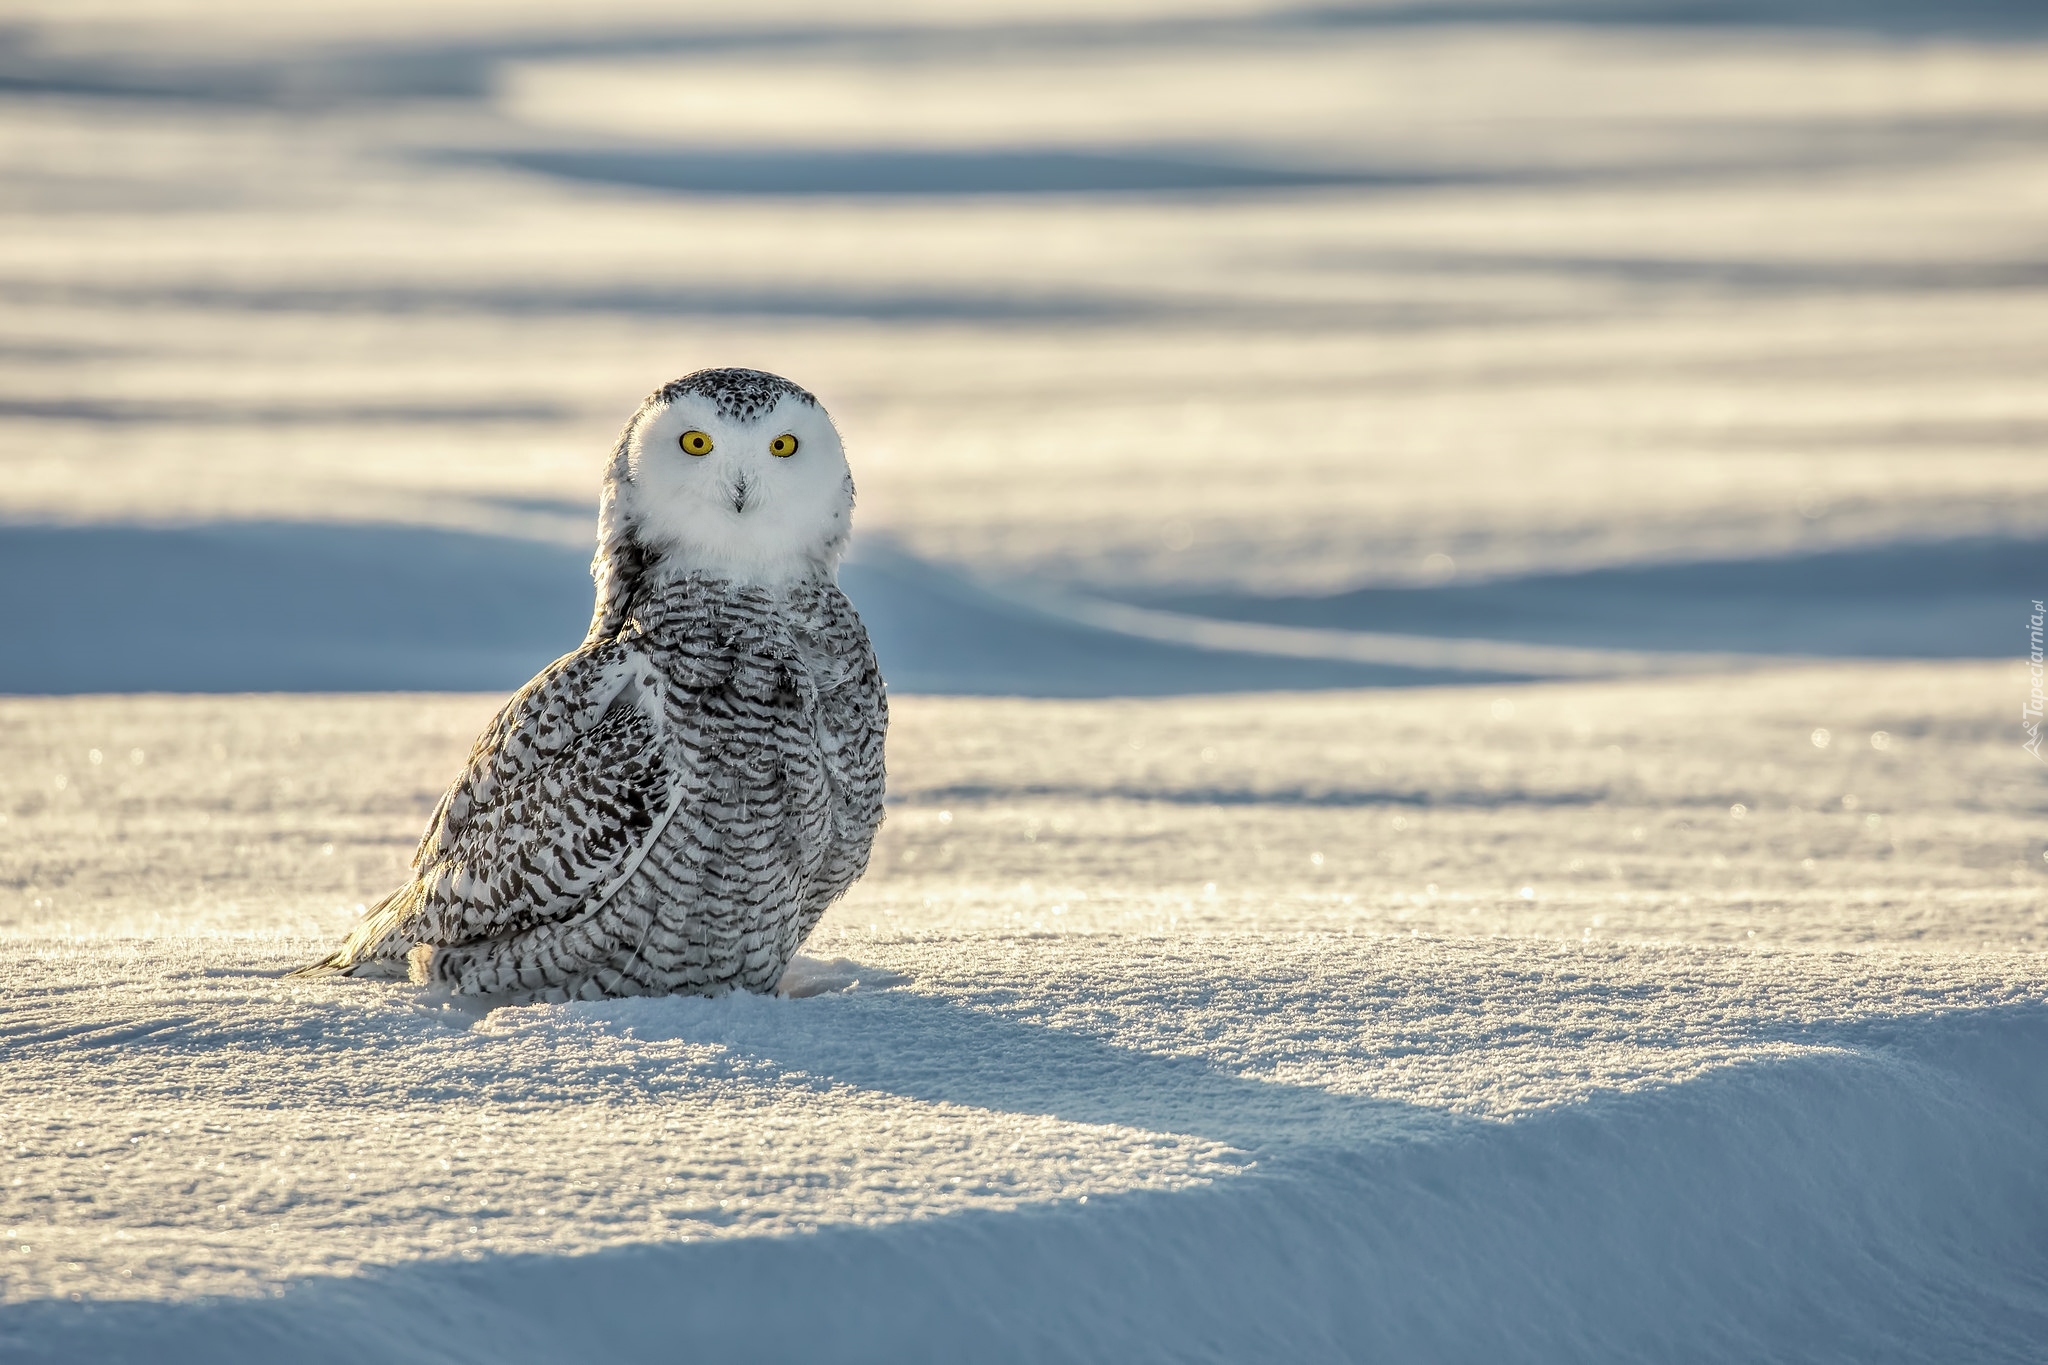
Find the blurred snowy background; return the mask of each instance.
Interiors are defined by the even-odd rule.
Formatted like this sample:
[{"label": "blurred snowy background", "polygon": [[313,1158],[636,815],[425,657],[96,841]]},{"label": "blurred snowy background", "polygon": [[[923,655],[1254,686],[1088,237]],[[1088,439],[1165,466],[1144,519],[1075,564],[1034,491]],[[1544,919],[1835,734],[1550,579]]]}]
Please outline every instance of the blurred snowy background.
[{"label": "blurred snowy background", "polygon": [[[0,38],[0,347],[0,689],[509,688],[579,632],[597,463],[638,398],[666,376],[732,362],[790,373],[822,395],[846,429],[863,493],[854,588],[898,690],[1088,695],[1546,672],[1554,659],[1376,649],[1360,632],[1715,653],[2011,658],[2027,600],[2047,578],[2048,17],[2019,0],[1927,7],[1846,1],[1288,6],[1244,4],[761,6],[13,2]],[[1152,644],[1100,635],[1102,598],[1177,616],[1308,629],[1285,661],[1174,647],[1199,628],[1151,615]],[[1229,629],[1203,638],[1260,653],[1269,636]]]},{"label": "blurred snowy background", "polygon": [[[2029,0],[1446,0],[1442,3],[483,3],[479,0],[5,0],[0,3],[0,694],[0,1230],[0,1354],[11,1360],[670,1358],[681,1322],[704,1353],[768,1359],[2032,1360],[2048,1334],[2048,770],[2021,750],[2028,616],[2048,577],[2048,15]],[[276,979],[391,884],[438,792],[501,695],[581,637],[598,467],[625,416],[661,380],[725,363],[781,371],[817,391],[844,429],[862,495],[847,582],[895,692],[890,814],[870,873],[812,941],[833,992],[811,999],[537,1007],[474,1018],[394,990]]]}]

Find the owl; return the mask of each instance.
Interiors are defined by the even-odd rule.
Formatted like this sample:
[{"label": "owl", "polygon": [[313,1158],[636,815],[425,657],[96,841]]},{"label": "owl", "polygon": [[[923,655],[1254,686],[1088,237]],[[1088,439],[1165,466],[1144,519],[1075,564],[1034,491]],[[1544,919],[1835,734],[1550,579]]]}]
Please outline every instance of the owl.
[{"label": "owl", "polygon": [[459,994],[527,1001],[771,990],[824,912],[863,872],[883,814],[886,693],[867,635],[835,576],[849,532],[855,490],[838,431],[815,396],[790,381],[757,370],[696,371],[653,392],[625,426],[608,466],[600,503],[594,616],[583,644],[542,671],[496,714],[432,816],[405,884],[372,908],[333,954],[301,972],[400,977]]}]

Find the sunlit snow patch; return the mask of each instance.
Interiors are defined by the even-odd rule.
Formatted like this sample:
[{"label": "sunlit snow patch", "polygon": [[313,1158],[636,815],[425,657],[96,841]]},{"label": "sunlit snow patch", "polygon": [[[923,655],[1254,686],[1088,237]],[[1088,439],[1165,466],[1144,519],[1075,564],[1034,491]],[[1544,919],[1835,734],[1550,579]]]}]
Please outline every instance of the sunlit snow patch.
[{"label": "sunlit snow patch", "polygon": [[865,965],[844,957],[821,959],[799,954],[790,962],[777,986],[776,994],[786,998],[797,999],[858,989],[880,989],[905,983],[909,977],[877,966]]}]

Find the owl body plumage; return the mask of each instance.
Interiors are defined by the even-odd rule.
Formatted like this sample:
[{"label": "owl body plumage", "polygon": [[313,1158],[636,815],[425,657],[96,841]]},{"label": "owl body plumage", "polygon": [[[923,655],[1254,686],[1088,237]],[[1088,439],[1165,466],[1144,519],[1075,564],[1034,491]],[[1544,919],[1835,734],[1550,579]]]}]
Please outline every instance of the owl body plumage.
[{"label": "owl body plumage", "polygon": [[[784,572],[734,572],[734,551],[696,555],[691,541],[650,537],[634,461],[670,458],[646,448],[651,416],[675,402],[674,384],[652,396],[622,437],[607,484],[595,574],[600,592],[589,637],[515,694],[480,736],[465,770],[441,800],[413,861],[414,876],[364,918],[337,953],[308,970],[400,975],[461,994],[529,1000],[770,990],[825,911],[863,872],[883,813],[886,692],[863,626],[832,578],[845,527],[844,507],[788,514],[825,538],[806,553],[756,556]],[[791,384],[749,371],[709,371],[741,378],[757,400],[764,379],[786,387],[754,412],[733,412],[725,428],[750,431],[791,401],[816,402]],[[729,477],[712,492],[733,502]]]}]

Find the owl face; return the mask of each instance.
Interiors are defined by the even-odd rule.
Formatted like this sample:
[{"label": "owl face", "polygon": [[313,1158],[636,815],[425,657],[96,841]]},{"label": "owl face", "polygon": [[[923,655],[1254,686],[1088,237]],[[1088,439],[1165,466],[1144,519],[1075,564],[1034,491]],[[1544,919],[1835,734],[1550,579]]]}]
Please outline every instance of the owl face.
[{"label": "owl face", "polygon": [[772,403],[739,409],[713,395],[684,392],[644,410],[628,440],[626,453],[635,537],[667,566],[680,571],[707,571],[744,583],[776,584],[833,567],[849,532],[854,489],[840,437],[824,408],[799,393],[777,396]]}]

